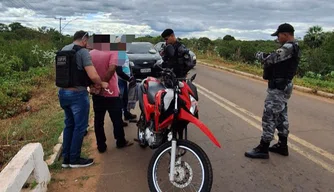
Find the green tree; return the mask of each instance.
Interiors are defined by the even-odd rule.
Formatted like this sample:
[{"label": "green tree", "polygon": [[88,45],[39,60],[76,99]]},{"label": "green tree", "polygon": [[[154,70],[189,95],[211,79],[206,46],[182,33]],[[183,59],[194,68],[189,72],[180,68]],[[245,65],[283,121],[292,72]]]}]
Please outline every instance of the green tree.
[{"label": "green tree", "polygon": [[11,31],[15,31],[20,29],[24,29],[25,27],[21,25],[22,24],[18,22],[14,22],[10,24],[9,25],[9,26],[11,30]]},{"label": "green tree", "polygon": [[316,48],[321,46],[325,38],[325,33],[323,31],[322,27],[317,25],[317,26],[310,27],[307,32],[305,36],[304,35],[304,40],[305,44],[311,48]]},{"label": "green tree", "polygon": [[223,38],[223,40],[228,41],[235,40],[235,38],[233,36],[229,35],[225,35]]}]

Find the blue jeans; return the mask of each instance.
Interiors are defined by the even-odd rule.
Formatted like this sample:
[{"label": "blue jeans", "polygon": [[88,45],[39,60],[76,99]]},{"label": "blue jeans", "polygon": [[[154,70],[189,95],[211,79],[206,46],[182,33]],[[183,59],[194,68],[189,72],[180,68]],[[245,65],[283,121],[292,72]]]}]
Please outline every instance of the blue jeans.
[{"label": "blue jeans", "polygon": [[69,160],[70,163],[74,163],[76,161],[80,158],[81,150],[82,145],[84,136],[88,126],[88,122],[90,105],[88,92],[87,90],[81,91],[64,90],[60,89],[58,93],[60,104],[65,113],[65,121],[64,119],[65,127],[63,133],[63,156],[64,160]]}]

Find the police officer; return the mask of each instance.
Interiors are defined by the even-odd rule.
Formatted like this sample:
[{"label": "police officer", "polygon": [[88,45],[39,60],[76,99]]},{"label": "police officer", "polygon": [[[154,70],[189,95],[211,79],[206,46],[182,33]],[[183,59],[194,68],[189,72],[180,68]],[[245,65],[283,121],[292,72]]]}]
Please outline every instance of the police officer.
[{"label": "police officer", "polygon": [[[88,32],[82,31],[83,30],[75,32],[72,43],[63,47],[59,53],[63,51],[69,51],[73,49],[77,50],[76,54],[71,58],[65,60],[69,62],[75,61],[77,63],[66,63],[69,65],[75,64],[77,66],[72,74],[73,76],[67,76],[65,72],[56,74],[56,83],[59,88],[58,94],[60,105],[64,111],[65,115],[65,127],[63,133],[63,153],[62,151],[63,160],[62,167],[70,167],[74,168],[91,166],[94,162],[94,160],[90,158],[86,159],[81,157],[81,150],[83,139],[87,129],[89,117],[90,102],[87,87],[93,83],[94,83],[96,87],[108,88],[108,82],[103,82],[94,67],[89,53],[87,49],[86,50],[89,37]],[[71,87],[63,87],[63,82],[67,82],[69,78],[74,80],[72,83]],[[55,65],[63,70],[69,68],[63,68],[62,65]]]},{"label": "police officer", "polygon": [[[185,45],[180,42],[175,36],[174,31],[171,29],[166,29],[162,32],[161,37],[165,39],[166,45],[164,51],[163,61],[164,61],[162,65],[164,68],[168,68],[173,69],[174,75],[175,73],[176,78],[186,78],[187,74],[190,69],[186,66],[184,55],[189,52]],[[183,138],[183,131],[187,128],[188,122],[184,121],[179,121],[177,122],[172,124],[173,127],[178,127],[178,132],[179,138]],[[168,82],[165,82],[165,86],[169,88],[172,85]]]},{"label": "police officer", "polygon": [[[285,156],[289,155],[287,140],[289,132],[288,111],[287,104],[290,97],[291,97],[293,86],[292,80],[296,73],[300,57],[300,52],[298,43],[294,38],[294,27],[287,23],[284,23],[279,26],[276,32],[270,36],[277,36],[277,40],[282,46],[273,53],[268,54],[261,52],[256,52],[256,57],[264,66],[263,78],[268,80],[267,96],[265,100],[262,121],[262,125],[263,131],[260,143],[257,147],[245,153],[245,156],[251,158],[257,158],[268,159],[269,155],[268,151],[274,152]],[[275,129],[276,127],[278,131],[279,141],[271,147],[269,147],[271,141],[273,140]]]},{"label": "police officer", "polygon": [[172,69],[176,76],[176,78],[185,78],[189,69],[187,69],[185,64],[183,62],[183,53],[184,53],[188,50],[180,41],[179,42],[175,36],[174,31],[171,29],[166,29],[162,32],[161,36],[166,42],[163,59],[164,60],[163,67]]}]

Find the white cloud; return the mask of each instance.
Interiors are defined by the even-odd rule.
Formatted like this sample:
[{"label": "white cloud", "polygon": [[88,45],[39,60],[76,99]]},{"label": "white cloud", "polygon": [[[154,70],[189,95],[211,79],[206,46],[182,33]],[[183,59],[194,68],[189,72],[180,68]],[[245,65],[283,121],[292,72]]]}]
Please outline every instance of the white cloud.
[{"label": "white cloud", "polygon": [[5,1],[0,4],[0,22],[7,24],[14,22],[20,22],[26,26],[33,26],[37,27],[46,26],[59,29],[59,20],[54,19],[54,17],[66,17],[66,20],[62,20],[62,26],[65,26],[61,33],[68,34],[72,34],[78,30],[85,30],[96,33],[150,35],[158,35],[166,28],[173,28],[177,36],[182,37],[197,37],[206,36],[213,39],[224,36],[228,34],[240,39],[274,39],[269,35],[274,32],[279,24],[286,22],[291,23],[295,28],[297,37],[303,37],[308,28],[314,25],[321,25],[325,31],[332,31],[334,27],[334,16],[329,14],[334,7],[334,2],[330,0],[321,0],[317,1],[305,0],[297,0],[293,1],[283,0],[261,0],[246,1],[240,0],[210,1],[195,0],[189,1],[170,0],[167,4],[162,1],[134,0],[126,0],[120,1],[112,0],[106,1],[98,0],[94,1],[62,0],[55,1],[51,0],[30,0],[28,1]]}]

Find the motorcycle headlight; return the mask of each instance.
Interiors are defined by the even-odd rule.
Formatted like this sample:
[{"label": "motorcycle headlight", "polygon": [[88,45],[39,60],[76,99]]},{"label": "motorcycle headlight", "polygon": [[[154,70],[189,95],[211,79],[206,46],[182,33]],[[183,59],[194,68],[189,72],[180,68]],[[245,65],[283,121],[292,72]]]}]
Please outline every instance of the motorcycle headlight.
[{"label": "motorcycle headlight", "polygon": [[194,54],[193,59],[194,60],[196,60],[196,56]]},{"label": "motorcycle headlight", "polygon": [[194,114],[197,106],[197,102],[196,99],[192,96],[190,95],[191,104],[190,111],[194,116]]}]

